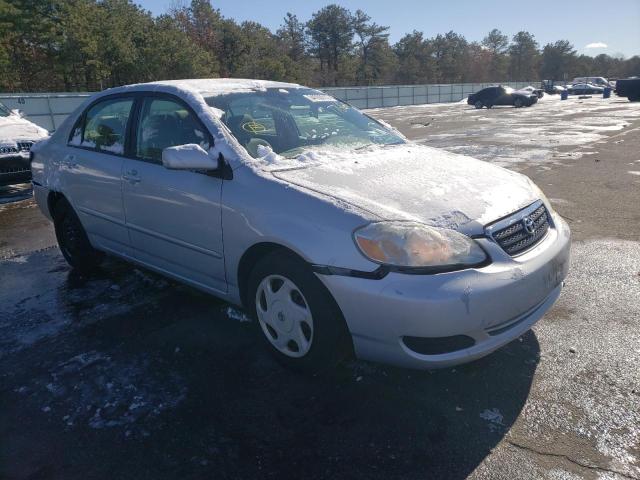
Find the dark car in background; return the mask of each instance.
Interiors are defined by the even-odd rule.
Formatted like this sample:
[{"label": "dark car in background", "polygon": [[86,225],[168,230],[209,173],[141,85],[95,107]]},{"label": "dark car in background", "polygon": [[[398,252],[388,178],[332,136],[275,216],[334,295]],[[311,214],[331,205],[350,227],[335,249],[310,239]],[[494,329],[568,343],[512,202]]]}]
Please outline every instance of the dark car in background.
[{"label": "dark car in background", "polygon": [[538,99],[537,95],[520,91],[516,91],[509,87],[497,86],[499,87],[489,87],[481,90],[473,94],[468,97],[467,103],[474,106],[478,109],[484,107],[491,108],[497,105],[510,105],[519,108],[525,106],[530,106],[536,103]]}]

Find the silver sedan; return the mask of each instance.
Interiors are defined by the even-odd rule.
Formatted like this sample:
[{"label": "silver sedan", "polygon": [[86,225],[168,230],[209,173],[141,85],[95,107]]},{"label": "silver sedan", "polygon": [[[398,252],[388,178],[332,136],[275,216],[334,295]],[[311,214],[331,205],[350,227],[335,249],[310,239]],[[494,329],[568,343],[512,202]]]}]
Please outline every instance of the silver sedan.
[{"label": "silver sedan", "polygon": [[293,367],[315,370],[333,366],[349,355],[407,367],[428,368],[447,366],[480,358],[525,333],[556,302],[569,266],[570,231],[540,190],[527,177],[483,162],[408,142],[398,131],[325,94],[296,84],[246,80],[222,79],[161,82],[109,89],[90,98],[48,139],[32,149],[33,192],[42,212],[53,221],[61,251],[73,268],[88,271],[97,267],[105,253],[121,257],[244,307],[255,319],[266,347],[281,361]]}]

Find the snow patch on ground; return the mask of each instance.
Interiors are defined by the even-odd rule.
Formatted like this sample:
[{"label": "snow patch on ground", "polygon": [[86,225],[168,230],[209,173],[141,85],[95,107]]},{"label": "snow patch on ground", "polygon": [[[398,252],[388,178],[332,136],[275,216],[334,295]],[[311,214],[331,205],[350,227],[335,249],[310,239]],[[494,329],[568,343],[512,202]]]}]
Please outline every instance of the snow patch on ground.
[{"label": "snow patch on ground", "polygon": [[22,264],[27,263],[27,257],[23,256],[15,256],[17,257],[13,257],[5,259],[3,260],[9,262]]},{"label": "snow patch on ground", "polygon": [[[636,104],[598,97],[583,100],[573,97],[563,102],[557,95],[546,95],[535,105],[527,108],[495,107],[490,110],[477,110],[467,105],[465,101],[457,103],[420,105],[367,110],[372,116],[413,131],[416,142],[472,156],[517,170],[533,165],[548,163],[557,163],[559,158],[579,158],[586,153],[579,151],[607,138],[611,133],[623,130],[634,120],[640,118],[640,106]],[[471,129],[468,122],[460,123],[460,118],[475,120]],[[446,125],[446,133],[441,133],[439,127]],[[546,118],[550,120],[542,123],[539,118]]]},{"label": "snow patch on ground", "polygon": [[229,319],[235,320],[241,322],[251,322],[252,320],[244,313],[233,307],[230,306],[226,308],[226,314]]},{"label": "snow patch on ground", "polygon": [[[14,390],[30,401],[39,402],[43,412],[49,413],[67,428],[82,424],[97,429],[127,426],[126,436],[136,433],[145,436],[149,434],[138,425],[144,424],[147,428],[164,411],[175,407],[185,399],[187,390],[184,378],[176,373],[171,373],[171,364],[163,365],[164,361],[143,353],[134,357],[124,356],[125,360],[115,360],[112,356],[93,350],[73,356],[54,367],[46,374],[36,377],[32,383]],[[164,370],[161,375],[153,374],[160,369]]]},{"label": "snow patch on ground", "polygon": [[[100,321],[105,318],[125,313],[148,300],[141,292],[153,291],[155,295],[160,295],[168,283],[165,279],[147,274],[135,268],[134,275],[125,276],[115,289],[113,281],[107,278],[91,278],[87,280],[76,280],[83,282],[82,288],[75,288],[71,285],[61,289],[55,279],[55,274],[75,278],[61,257],[58,267],[51,272],[51,276],[43,281],[39,288],[38,294],[24,299],[16,308],[12,316],[0,314],[0,359],[20,351],[48,338],[57,337],[64,329],[74,326],[86,326]],[[7,269],[7,275],[11,274],[10,268],[19,269],[28,267],[36,256],[30,255],[21,257],[19,262],[12,261],[16,258],[0,260],[0,268]],[[11,292],[0,292],[0,302],[6,301]],[[17,282],[16,289],[21,286]]]},{"label": "snow patch on ground", "polygon": [[495,431],[500,429],[500,428],[504,427],[504,422],[503,424],[504,417],[500,410],[496,408],[486,409],[480,413],[480,417],[488,422],[491,431]]}]

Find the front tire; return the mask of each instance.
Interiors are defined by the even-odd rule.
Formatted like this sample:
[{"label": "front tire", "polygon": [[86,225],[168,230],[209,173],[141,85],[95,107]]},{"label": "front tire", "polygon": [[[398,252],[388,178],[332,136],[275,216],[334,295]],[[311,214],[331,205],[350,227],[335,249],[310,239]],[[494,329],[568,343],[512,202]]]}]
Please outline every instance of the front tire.
[{"label": "front tire", "polygon": [[517,97],[514,101],[514,106],[515,108],[519,108],[523,107],[524,104],[522,99],[518,98]]},{"label": "front tire", "polygon": [[317,372],[333,368],[350,354],[351,348],[351,338],[339,308],[326,288],[315,275],[306,263],[288,252],[276,251],[259,260],[250,275],[248,288],[249,310],[256,320],[260,330],[260,335],[267,349],[280,363],[297,370],[309,372]]},{"label": "front tire", "polygon": [[88,273],[96,268],[100,264],[104,257],[103,253],[93,248],[90,243],[86,233],[76,213],[66,200],[61,200],[56,204],[53,217],[54,221],[55,232],[59,247],[64,257],[72,268],[82,273]]},{"label": "front tire", "polygon": [[475,102],[474,107],[477,109],[482,109],[483,107],[483,102],[479,100]]}]

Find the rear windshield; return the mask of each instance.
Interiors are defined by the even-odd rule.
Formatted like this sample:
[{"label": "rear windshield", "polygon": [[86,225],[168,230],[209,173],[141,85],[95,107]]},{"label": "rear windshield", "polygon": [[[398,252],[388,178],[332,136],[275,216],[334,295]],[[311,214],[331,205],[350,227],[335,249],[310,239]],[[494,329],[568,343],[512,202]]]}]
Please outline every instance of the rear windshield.
[{"label": "rear windshield", "polygon": [[306,88],[272,88],[265,91],[237,92],[205,98],[207,104],[223,111],[222,120],[237,139],[253,157],[261,156],[266,150],[260,147],[270,148],[275,152],[286,157],[293,157],[314,146],[330,146],[354,149],[374,144],[385,145],[404,143],[403,139],[391,130],[358,110],[321,92]]}]

